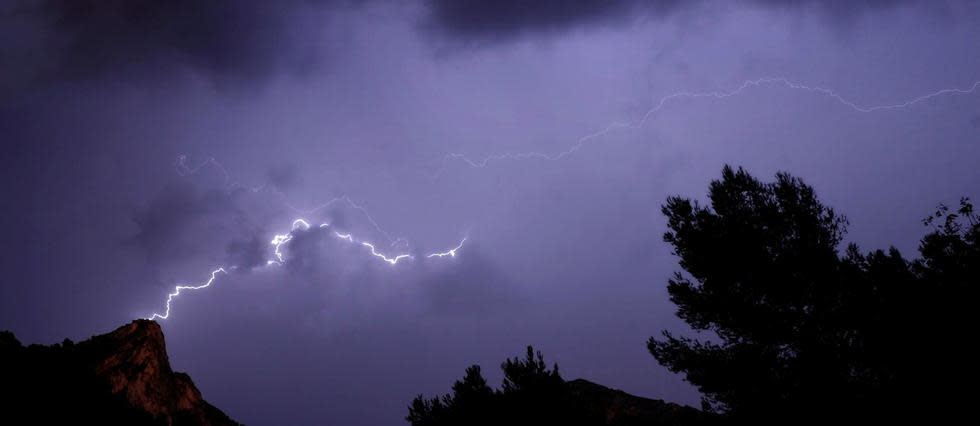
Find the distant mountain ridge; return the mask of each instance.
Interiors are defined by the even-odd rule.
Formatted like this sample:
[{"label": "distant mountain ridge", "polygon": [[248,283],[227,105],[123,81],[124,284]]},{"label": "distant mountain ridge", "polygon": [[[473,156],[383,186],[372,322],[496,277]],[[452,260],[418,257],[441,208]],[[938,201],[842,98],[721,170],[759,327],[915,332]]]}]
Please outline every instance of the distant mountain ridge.
[{"label": "distant mountain ridge", "polygon": [[713,415],[691,407],[656,399],[643,398],[582,379],[577,379],[565,382],[571,394],[574,401],[594,417],[602,420],[604,425],[626,426],[639,425],[676,426],[709,424],[718,419]]},{"label": "distant mountain ridge", "polygon": [[60,344],[23,346],[11,332],[0,332],[0,374],[3,393],[9,396],[0,400],[3,421],[15,419],[24,424],[60,424],[207,426],[233,426],[238,424],[218,409],[205,401],[189,376],[171,369],[161,328],[154,320],[136,320],[113,331],[76,344],[67,339]]}]

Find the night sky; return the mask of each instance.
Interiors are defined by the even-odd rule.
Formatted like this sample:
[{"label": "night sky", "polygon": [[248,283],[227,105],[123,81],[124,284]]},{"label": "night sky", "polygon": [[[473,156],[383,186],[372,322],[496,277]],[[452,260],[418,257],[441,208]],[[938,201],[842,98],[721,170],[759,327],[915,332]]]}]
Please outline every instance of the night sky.
[{"label": "night sky", "polygon": [[[645,340],[665,329],[688,335],[665,291],[666,281],[680,267],[662,238],[666,224],[659,207],[670,194],[702,199],[724,164],[743,167],[763,180],[785,170],[814,186],[822,200],[849,218],[848,240],[868,249],[894,246],[910,257],[927,230],[921,222],[938,204],[980,194],[980,4],[970,1],[903,0],[579,1],[395,1],[12,0],[0,2],[0,138],[2,163],[0,325],[28,343],[80,340],[160,311],[176,284],[202,285],[216,267],[234,268],[203,290],[181,293],[163,325],[173,368],[189,373],[208,400],[237,420],[252,425],[296,424],[399,425],[414,395],[444,393],[469,364],[481,364],[490,384],[500,383],[499,363],[533,345],[569,379],[581,377],[635,394],[697,406],[698,391],[650,357]],[[283,263],[274,265],[273,235],[288,233],[298,217],[314,226],[297,228],[281,248]],[[393,265],[335,232],[374,244],[379,254],[412,254]],[[465,238],[455,256],[424,257],[453,248]]]}]

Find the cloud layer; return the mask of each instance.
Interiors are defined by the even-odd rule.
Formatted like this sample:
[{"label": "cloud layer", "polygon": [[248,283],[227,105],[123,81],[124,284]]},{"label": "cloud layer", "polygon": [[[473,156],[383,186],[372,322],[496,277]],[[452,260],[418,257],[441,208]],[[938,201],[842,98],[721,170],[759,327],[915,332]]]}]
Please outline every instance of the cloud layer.
[{"label": "cloud layer", "polygon": [[[336,15],[370,6],[394,11],[421,10],[421,16],[409,16],[442,44],[471,46],[493,44],[539,35],[554,35],[574,30],[604,26],[623,27],[645,19],[659,21],[681,12],[715,13],[741,3],[781,10],[819,11],[833,21],[848,22],[861,15],[914,4],[942,10],[944,3],[919,0],[875,0],[853,1],[813,0],[743,0],[725,3],[672,0],[497,0],[419,0],[416,8],[404,8],[396,2],[373,0],[288,0],[272,2],[257,0],[160,0],[46,0],[15,2],[0,8],[3,41],[0,56],[0,88],[10,91],[25,85],[44,85],[62,81],[134,78],[145,81],[166,80],[180,74],[199,73],[221,87],[244,87],[280,74],[302,75],[330,64],[330,49],[344,38],[329,30],[343,26]],[[333,43],[324,40],[327,35],[335,39]]]}]

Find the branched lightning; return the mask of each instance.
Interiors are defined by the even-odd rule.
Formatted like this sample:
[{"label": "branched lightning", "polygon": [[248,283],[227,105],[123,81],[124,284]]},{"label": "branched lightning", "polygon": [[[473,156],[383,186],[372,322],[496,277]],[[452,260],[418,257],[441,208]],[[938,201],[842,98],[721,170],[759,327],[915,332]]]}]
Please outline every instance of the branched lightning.
[{"label": "branched lightning", "polygon": [[[313,225],[304,218],[297,218],[292,222],[289,232],[274,235],[270,242],[273,247],[273,257],[266,260],[265,266],[283,266],[287,260],[282,248],[295,238],[296,233],[308,231]],[[283,201],[291,210],[309,215],[339,202],[345,203],[350,207],[361,212],[377,231],[387,239],[392,247],[408,243],[402,238],[394,238],[379,225],[365,208],[353,202],[348,196],[344,195],[330,200],[312,209],[300,210]],[[210,165],[219,169],[224,176],[227,184],[233,187],[247,189],[253,192],[268,190],[285,197],[281,192],[268,186],[246,187],[232,181],[230,175],[221,163],[211,157],[200,164],[192,167],[187,165],[187,157],[183,155],[177,158],[176,168],[179,175],[184,176],[196,173],[202,168]],[[182,290],[198,290],[209,287],[216,281],[218,274],[226,274],[230,271],[236,270],[239,266],[219,267],[211,272],[210,277],[204,282],[198,285],[178,284],[168,296],[166,300],[164,313],[153,313],[146,319],[169,319],[172,301],[180,295]],[[373,242],[357,239],[350,233],[343,233],[339,231],[332,231],[329,235],[344,241],[367,248],[368,253],[386,263],[395,265],[404,260],[412,260],[416,257],[408,253],[390,255],[382,253]],[[425,258],[456,256],[456,252],[462,248],[466,238],[465,236],[456,246],[446,251],[426,254]],[[317,225],[318,228],[331,228],[330,224],[325,222]]]},{"label": "branched lightning", "polygon": [[[833,90],[799,83],[783,78],[767,77],[746,81],[731,91],[677,92],[662,97],[637,120],[614,122],[599,130],[581,137],[565,150],[551,154],[536,152],[504,153],[492,154],[476,161],[461,153],[450,153],[443,158],[443,168],[448,161],[460,161],[473,168],[486,168],[491,162],[505,160],[528,160],[532,159],[556,161],[575,153],[588,143],[617,130],[641,129],[650,118],[675,100],[708,98],[719,100],[737,96],[752,88],[774,85],[828,97],[840,104],[859,113],[870,113],[878,111],[904,109],[940,96],[973,94],[980,88],[980,80],[965,88],[945,88],[897,103],[866,106],[851,101]],[[393,237],[383,229],[364,207],[354,202],[346,195],[339,196],[311,209],[300,209],[289,203],[284,193],[269,185],[249,187],[233,181],[231,175],[223,165],[211,156],[196,166],[187,165],[187,156],[181,154],[175,164],[176,172],[182,176],[193,175],[206,166],[213,166],[222,173],[226,185],[254,192],[269,191],[282,198],[285,206],[298,214],[309,215],[339,203],[359,211],[366,219],[387,241],[390,247],[407,244],[406,239]],[[307,220],[300,218],[293,221],[290,231],[282,234],[276,234],[270,242],[273,247],[273,258],[267,260],[266,266],[281,266],[287,261],[281,249],[293,240],[296,232],[309,230],[312,226]],[[356,238],[351,234],[333,230],[329,235],[352,244],[364,246],[371,255],[391,265],[397,265],[400,261],[416,259],[412,254],[404,253],[392,255],[382,253],[374,243]],[[172,301],[180,295],[182,290],[199,290],[210,286],[216,281],[218,274],[227,274],[229,270],[235,270],[238,266],[231,266],[214,269],[206,281],[198,285],[177,285],[167,297],[164,314],[154,313],[147,319],[165,319],[169,318]],[[456,246],[445,251],[426,254],[423,258],[454,258],[468,238],[463,238]],[[318,228],[330,228],[330,223],[319,223]]]},{"label": "branched lightning", "polygon": [[[737,96],[748,89],[768,85],[778,85],[793,90],[800,90],[828,97],[859,113],[869,113],[885,110],[903,109],[934,98],[947,95],[975,93],[980,87],[980,80],[965,88],[945,88],[898,103],[867,106],[863,106],[847,99],[835,91],[829,89],[802,84],[783,78],[773,78],[769,77],[746,81],[732,91],[678,92],[662,97],[637,120],[614,122],[599,130],[581,137],[566,150],[553,154],[537,152],[505,153],[492,154],[479,160],[474,160],[463,154],[457,153],[447,154],[443,160],[443,168],[447,161],[460,161],[473,168],[484,168],[491,162],[503,160],[525,160],[534,159],[552,161],[559,160],[576,152],[589,142],[617,130],[639,129],[645,125],[649,118],[661,110],[672,101],[683,99],[691,99],[704,98],[723,99]],[[437,176],[442,172],[441,168]]]},{"label": "branched lightning", "polygon": [[[270,243],[274,247],[273,258],[266,260],[266,266],[282,266],[286,260],[281,248],[293,240],[296,232],[309,230],[312,226],[309,222],[301,218],[293,221],[291,229],[288,233],[274,235]],[[163,314],[153,313],[146,319],[167,319],[170,314],[171,302],[181,294],[181,290],[199,290],[210,286],[216,281],[218,273],[225,274],[232,270],[237,270],[237,266],[220,267],[212,271],[208,280],[201,284],[195,286],[182,284],[175,287],[174,292],[168,294]],[[391,265],[396,265],[399,261],[415,259],[413,255],[406,253],[394,255],[386,255],[378,251],[373,243],[355,238],[352,234],[333,231],[330,235],[350,243],[366,247],[371,255]],[[465,236],[455,247],[445,251],[426,254],[424,258],[443,257],[455,257],[458,250],[462,248],[466,240]],[[329,223],[320,223],[317,228],[330,228]]]}]

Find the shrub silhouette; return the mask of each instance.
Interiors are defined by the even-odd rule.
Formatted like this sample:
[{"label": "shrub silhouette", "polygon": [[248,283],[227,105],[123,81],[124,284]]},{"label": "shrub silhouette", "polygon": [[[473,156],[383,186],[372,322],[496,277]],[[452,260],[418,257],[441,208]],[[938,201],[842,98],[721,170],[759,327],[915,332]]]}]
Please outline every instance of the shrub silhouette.
[{"label": "shrub silhouette", "polygon": [[454,383],[451,394],[429,399],[419,394],[409,406],[409,415],[405,418],[414,426],[463,425],[539,425],[550,424],[573,425],[602,424],[574,402],[559,373],[557,364],[548,369],[540,352],[535,353],[529,345],[525,359],[507,359],[501,366],[504,373],[502,390],[494,390],[488,387],[477,364],[467,368],[463,379]]},{"label": "shrub silhouette", "polygon": [[705,339],[677,336],[664,330],[662,338],[650,338],[648,348],[655,358],[672,371],[681,373],[704,394],[703,406],[738,421],[806,423],[900,419],[934,422],[971,407],[972,396],[959,390],[961,383],[975,384],[973,362],[977,353],[968,340],[977,286],[980,282],[980,224],[968,199],[962,199],[956,212],[943,205],[924,222],[934,229],[920,241],[921,260],[906,260],[895,248],[864,253],[852,243],[841,253],[837,250],[846,232],[847,220],[819,201],[811,187],[789,174],[777,173],[775,182],[762,183],[743,170],[724,166],[721,179],[710,183],[708,208],[686,198],[670,197],[662,208],[669,230],[664,236],[687,274],[676,273],[667,286],[671,299],[678,307],[677,314]]}]

